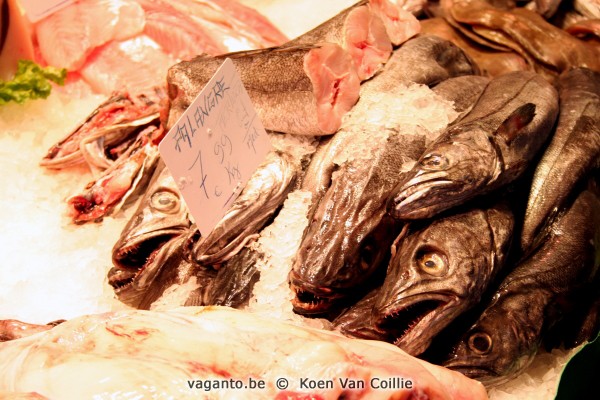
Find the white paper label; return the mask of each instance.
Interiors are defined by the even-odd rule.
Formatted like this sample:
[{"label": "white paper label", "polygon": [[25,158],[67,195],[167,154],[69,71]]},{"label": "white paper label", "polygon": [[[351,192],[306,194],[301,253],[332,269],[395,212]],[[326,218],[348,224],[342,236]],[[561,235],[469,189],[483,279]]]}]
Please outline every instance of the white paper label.
[{"label": "white paper label", "polygon": [[34,23],[69,5],[75,2],[75,0],[19,0],[29,20]]},{"label": "white paper label", "polygon": [[271,149],[270,140],[256,113],[234,65],[230,59],[226,59],[209,82],[159,144],[159,151],[180,189],[184,199],[202,235],[208,235],[228,210],[258,166],[264,161],[266,155]]}]

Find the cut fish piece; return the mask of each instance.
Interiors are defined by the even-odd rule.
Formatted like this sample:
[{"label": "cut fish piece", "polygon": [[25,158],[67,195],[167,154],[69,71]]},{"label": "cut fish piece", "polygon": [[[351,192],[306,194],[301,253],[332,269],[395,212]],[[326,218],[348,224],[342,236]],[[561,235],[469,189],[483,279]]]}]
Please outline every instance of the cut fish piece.
[{"label": "cut fish piece", "polygon": [[401,4],[394,0],[371,0],[369,4],[375,13],[380,16],[384,23],[389,37],[394,45],[399,45],[420,32],[420,23],[412,13],[403,9]]},{"label": "cut fish piece", "polygon": [[87,56],[97,47],[114,39],[121,40],[135,36],[143,30],[145,22],[144,11],[138,3],[132,0],[90,0],[83,2],[77,2],[62,9],[35,24],[35,31],[40,52],[44,60],[50,65],[71,70],[76,70],[84,64]]}]

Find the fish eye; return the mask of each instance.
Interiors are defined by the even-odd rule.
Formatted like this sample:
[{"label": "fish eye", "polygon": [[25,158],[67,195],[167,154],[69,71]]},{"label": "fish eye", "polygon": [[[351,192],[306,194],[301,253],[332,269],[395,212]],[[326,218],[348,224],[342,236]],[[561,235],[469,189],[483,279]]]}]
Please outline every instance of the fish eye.
[{"label": "fish eye", "polygon": [[152,208],[158,211],[166,213],[176,213],[179,209],[179,200],[178,196],[174,193],[170,191],[162,191],[152,194],[150,202]]},{"label": "fish eye", "polygon": [[444,156],[436,153],[432,153],[424,156],[420,162],[421,166],[427,169],[431,169],[438,170],[444,169],[449,165],[448,159]]},{"label": "fish eye", "polygon": [[468,340],[468,345],[471,350],[477,354],[482,355],[487,354],[491,350],[492,346],[492,338],[486,333],[479,332],[471,335]]},{"label": "fish eye", "polygon": [[417,264],[421,270],[431,275],[436,276],[442,276],[446,272],[447,268],[447,263],[445,257],[433,251],[421,251],[417,253],[416,261],[417,259]]}]

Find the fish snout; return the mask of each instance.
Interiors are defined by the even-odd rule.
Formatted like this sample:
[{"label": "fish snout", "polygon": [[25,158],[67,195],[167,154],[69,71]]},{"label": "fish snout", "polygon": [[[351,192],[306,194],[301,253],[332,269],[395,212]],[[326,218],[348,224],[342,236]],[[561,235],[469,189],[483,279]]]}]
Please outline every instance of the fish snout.
[{"label": "fish snout", "polygon": [[293,271],[291,271],[289,280],[291,288],[295,295],[292,301],[294,311],[299,314],[320,314],[328,312],[334,304],[341,296],[332,289],[327,287],[320,286],[302,279]]}]

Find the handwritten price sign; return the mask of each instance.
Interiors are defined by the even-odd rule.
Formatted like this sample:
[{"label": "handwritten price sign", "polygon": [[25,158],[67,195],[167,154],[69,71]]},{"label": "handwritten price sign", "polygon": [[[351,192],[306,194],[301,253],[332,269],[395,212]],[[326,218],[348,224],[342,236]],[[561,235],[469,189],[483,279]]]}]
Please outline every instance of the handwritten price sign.
[{"label": "handwritten price sign", "polygon": [[257,116],[250,99],[231,60],[227,59],[160,143],[159,150],[167,166],[177,182],[186,203],[202,235],[207,235],[224,215],[244,187],[247,181],[271,149],[270,140]]}]

